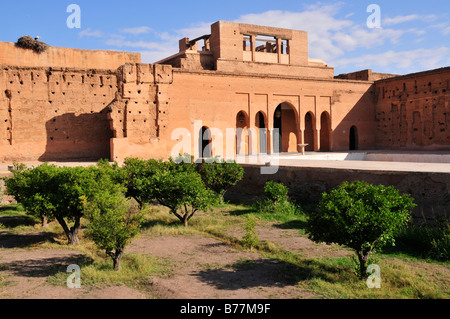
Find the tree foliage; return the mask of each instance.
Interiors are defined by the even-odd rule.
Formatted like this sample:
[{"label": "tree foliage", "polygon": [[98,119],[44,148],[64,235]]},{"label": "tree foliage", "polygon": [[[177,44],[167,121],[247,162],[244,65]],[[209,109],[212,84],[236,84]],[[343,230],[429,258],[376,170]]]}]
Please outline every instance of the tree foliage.
[{"label": "tree foliage", "polygon": [[161,163],[159,169],[152,179],[153,198],[161,205],[169,208],[172,213],[187,227],[189,222],[196,212],[201,211],[206,211],[212,207],[217,201],[217,195],[206,187],[199,173],[195,171],[194,167],[188,163],[176,163],[172,161]]},{"label": "tree foliage", "polygon": [[89,219],[88,230],[88,234],[100,249],[104,250],[107,256],[111,258],[113,262],[113,267],[118,272],[121,268],[121,262],[126,246],[139,234],[143,220],[142,210],[138,207],[137,203],[126,199],[124,195],[120,192],[109,192],[105,193],[98,193],[89,201],[85,202],[86,217]]},{"label": "tree foliage", "polygon": [[30,169],[22,164],[15,163],[14,167],[12,171],[13,177],[11,178],[5,178],[6,191],[9,196],[14,196],[17,202],[22,204],[26,210],[27,214],[41,219],[43,226],[46,226],[49,218],[53,218],[53,212],[55,209],[52,198],[54,195],[51,182],[55,173],[54,167],[47,165],[42,165],[34,169]]},{"label": "tree foliage", "polygon": [[126,188],[126,197],[135,199],[143,209],[144,204],[153,201],[152,182],[151,184],[152,179],[161,165],[162,165],[162,161],[150,160],[143,160],[135,158],[126,159],[122,168],[117,176],[119,180]]},{"label": "tree foliage", "polygon": [[8,194],[13,195],[19,203],[23,204],[29,214],[36,216],[45,216],[52,220],[57,220],[63,229],[68,239],[69,244],[79,244],[78,234],[81,224],[81,219],[84,213],[84,204],[86,200],[90,200],[98,193],[105,193],[113,190],[118,187],[113,180],[109,171],[100,165],[88,167],[58,167],[54,165],[43,164],[34,168],[27,168],[23,165],[13,170],[13,177],[6,179],[6,185]]},{"label": "tree foliage", "polygon": [[243,167],[235,162],[231,162],[223,160],[222,161],[216,160],[209,163],[204,163],[201,167],[199,171],[201,175],[203,180],[207,186],[209,188],[219,195],[221,205],[223,203],[224,197],[227,191],[238,183],[244,176],[244,171]]},{"label": "tree foliage", "polygon": [[394,244],[394,233],[407,226],[411,219],[411,212],[415,205],[412,198],[408,194],[402,195],[394,187],[378,186],[371,185],[365,182],[357,181],[352,183],[345,182],[340,186],[328,193],[323,194],[318,211],[311,212],[307,223],[307,229],[310,239],[316,242],[334,243],[346,246],[355,250],[359,263],[361,277],[365,277],[370,254],[388,244]]}]

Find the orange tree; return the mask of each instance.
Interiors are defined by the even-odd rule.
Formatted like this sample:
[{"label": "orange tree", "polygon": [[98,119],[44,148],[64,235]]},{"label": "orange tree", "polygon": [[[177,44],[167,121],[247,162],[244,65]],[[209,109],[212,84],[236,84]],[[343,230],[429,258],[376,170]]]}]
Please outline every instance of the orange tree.
[{"label": "orange tree", "polygon": [[316,242],[336,243],[353,249],[356,253],[359,263],[359,273],[361,278],[367,277],[367,267],[371,253],[382,248],[386,245],[394,243],[394,234],[399,230],[407,226],[411,219],[411,212],[415,205],[409,194],[400,195],[398,190],[391,186],[387,187],[382,185],[376,186],[361,181],[357,181],[352,183],[346,182],[328,193],[323,194],[318,210],[310,212],[306,226],[310,239]]}]

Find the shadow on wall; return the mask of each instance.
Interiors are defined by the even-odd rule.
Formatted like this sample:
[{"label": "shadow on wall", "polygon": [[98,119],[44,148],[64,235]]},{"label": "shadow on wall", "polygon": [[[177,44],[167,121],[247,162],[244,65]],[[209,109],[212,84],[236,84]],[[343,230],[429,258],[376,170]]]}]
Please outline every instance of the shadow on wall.
[{"label": "shadow on wall", "polygon": [[94,112],[87,114],[76,115],[72,113],[67,113],[53,118],[46,123],[47,142],[46,143],[46,151],[38,160],[43,161],[97,161],[101,159],[110,159],[110,140],[113,136],[108,119],[108,110],[106,108],[99,112]]},{"label": "shadow on wall", "polygon": [[450,186],[448,173],[406,172],[372,171],[346,169],[295,167],[280,167],[276,175],[262,175],[259,166],[244,165],[245,177],[237,186],[230,190],[228,196],[232,197],[236,194],[242,197],[256,198],[263,195],[264,186],[266,182],[273,181],[285,184],[290,190],[290,198],[303,204],[316,205],[320,202],[323,193],[330,191],[344,182],[363,181],[376,185],[394,186],[403,194],[409,194],[414,198],[417,205],[413,212],[413,216],[416,221],[423,221],[425,217],[430,220],[439,217],[450,218]]},{"label": "shadow on wall", "polygon": [[333,146],[333,151],[346,151],[369,150],[376,149],[376,124],[374,124],[376,119],[375,112],[375,97],[374,86],[372,86],[358,101],[355,105],[346,115],[333,132],[332,142]]}]

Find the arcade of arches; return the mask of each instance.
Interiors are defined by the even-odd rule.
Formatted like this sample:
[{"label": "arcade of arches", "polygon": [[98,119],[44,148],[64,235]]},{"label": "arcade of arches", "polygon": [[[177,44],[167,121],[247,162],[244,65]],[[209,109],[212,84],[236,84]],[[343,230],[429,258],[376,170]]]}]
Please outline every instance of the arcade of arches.
[{"label": "arcade of arches", "polygon": [[[326,152],[331,150],[331,118],[328,112],[325,111],[318,115],[319,122],[316,121],[316,115],[310,111],[303,115],[299,116],[299,112],[291,104],[284,102],[277,106],[269,119],[263,110],[258,110],[254,116],[249,116],[248,113],[242,110],[236,115],[236,129],[237,133],[235,149],[237,155],[266,154],[289,153],[298,153],[302,151],[302,145],[306,145],[305,147],[306,151],[319,151]],[[254,122],[250,121],[254,118]]]}]

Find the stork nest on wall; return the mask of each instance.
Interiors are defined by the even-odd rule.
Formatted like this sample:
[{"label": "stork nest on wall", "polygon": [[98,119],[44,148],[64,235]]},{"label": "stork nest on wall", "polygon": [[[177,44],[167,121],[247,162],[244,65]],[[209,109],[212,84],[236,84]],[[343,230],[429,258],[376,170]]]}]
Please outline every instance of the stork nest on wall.
[{"label": "stork nest on wall", "polygon": [[19,38],[16,44],[16,46],[24,49],[30,49],[39,54],[47,50],[49,46],[45,43],[34,39],[30,36],[24,36],[20,38]]}]

